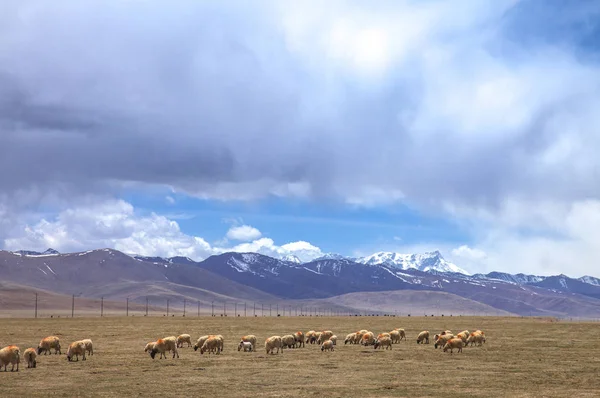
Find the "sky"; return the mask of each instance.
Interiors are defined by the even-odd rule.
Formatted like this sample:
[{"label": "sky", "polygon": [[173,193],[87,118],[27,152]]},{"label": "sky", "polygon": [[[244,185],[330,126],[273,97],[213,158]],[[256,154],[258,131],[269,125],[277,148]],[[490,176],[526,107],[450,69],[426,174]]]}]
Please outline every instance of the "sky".
[{"label": "sky", "polygon": [[600,236],[600,84],[600,2],[544,0],[400,1],[258,1],[124,1],[48,2],[40,0],[5,0],[0,3],[0,247],[7,250],[52,248],[66,252],[108,247],[140,255],[187,256],[197,260],[228,251],[254,251],[273,256],[295,255],[306,261],[329,252],[359,257],[379,251],[410,253],[440,250],[444,257],[471,272],[493,271],[599,276]]}]

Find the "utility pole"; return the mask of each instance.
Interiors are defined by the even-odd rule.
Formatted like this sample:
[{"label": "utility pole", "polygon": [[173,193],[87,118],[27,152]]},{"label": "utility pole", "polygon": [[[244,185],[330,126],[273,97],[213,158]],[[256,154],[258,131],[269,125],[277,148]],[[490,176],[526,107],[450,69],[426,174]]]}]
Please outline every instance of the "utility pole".
[{"label": "utility pole", "polygon": [[101,297],[101,317],[103,317],[103,297]]},{"label": "utility pole", "polygon": [[234,305],[234,317],[237,317],[237,302],[235,302]]},{"label": "utility pole", "polygon": [[214,301],[211,301],[211,316],[215,317],[214,316]]},{"label": "utility pole", "polygon": [[269,315],[271,318],[272,314],[272,304],[269,304]]},{"label": "utility pole", "polygon": [[253,306],[253,315],[255,318],[256,314],[256,304],[254,301]]},{"label": "utility pole", "polygon": [[224,302],[223,305],[223,315],[226,316],[226,302]]},{"label": "utility pole", "polygon": [[37,320],[38,304],[38,293],[35,293],[35,317]]},{"label": "utility pole", "polygon": [[148,315],[148,298],[146,295],[146,302],[145,313],[147,317]]},{"label": "utility pole", "polygon": [[167,299],[167,314],[166,314],[168,318],[169,314],[169,299]]},{"label": "utility pole", "polygon": [[126,301],[126,315],[128,318],[128,309],[129,299],[127,296]]},{"label": "utility pole", "polygon": [[186,299],[184,299],[184,310],[183,315],[185,318],[186,312]]},{"label": "utility pole", "polygon": [[72,319],[74,316],[74,300],[75,302],[74,297],[75,297],[73,293],[72,298]]},{"label": "utility pole", "polygon": [[197,306],[197,315],[199,318],[200,314],[200,302],[198,299]]},{"label": "utility pole", "polygon": [[278,317],[279,315],[279,307],[277,303],[276,305],[276,313]]},{"label": "utility pole", "polygon": [[247,309],[246,303],[247,304],[245,301],[244,306],[244,317],[248,316],[247,315],[246,311]]},{"label": "utility pole", "polygon": [[264,317],[264,303],[261,303],[261,316]]}]

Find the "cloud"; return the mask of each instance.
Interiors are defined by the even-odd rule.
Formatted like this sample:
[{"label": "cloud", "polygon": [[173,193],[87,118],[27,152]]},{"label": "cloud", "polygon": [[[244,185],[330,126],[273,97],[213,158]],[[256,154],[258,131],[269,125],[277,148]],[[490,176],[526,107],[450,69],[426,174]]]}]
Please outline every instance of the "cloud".
[{"label": "cloud", "polygon": [[4,248],[10,250],[28,249],[33,250],[44,250],[51,247],[62,252],[73,252],[108,247],[132,254],[169,257],[176,256],[186,256],[198,261],[213,255],[231,251],[240,252],[256,252],[275,257],[282,257],[289,254],[293,254],[306,261],[321,255],[320,248],[303,241],[291,242],[278,247],[271,238],[260,238],[260,231],[250,226],[233,227],[229,230],[236,238],[251,241],[232,246],[213,246],[201,237],[187,234],[181,231],[178,223],[164,216],[153,213],[146,215],[137,214],[133,206],[129,203],[122,200],[112,200],[93,204],[89,206],[66,209],[53,219],[43,219],[33,225],[24,224],[14,228],[13,237],[4,240]]},{"label": "cloud", "polygon": [[[555,243],[580,264],[589,262],[595,252],[586,239],[556,214],[570,215],[583,203],[600,200],[600,143],[600,68],[596,35],[600,24],[600,3],[591,1],[573,6],[544,1],[384,2],[376,10],[359,1],[304,2],[180,2],[166,7],[162,1],[124,2],[110,5],[98,0],[77,4],[51,4],[38,0],[6,1],[0,20],[0,207],[11,219],[1,221],[0,238],[11,238],[18,218],[41,206],[67,210],[121,194],[123,187],[159,186],[205,199],[256,201],[269,196],[336,201],[352,207],[383,207],[405,202],[426,213],[442,212],[469,227],[475,237],[469,247],[486,251],[488,264],[517,264],[500,260],[501,245],[515,250],[527,241],[533,257],[523,266],[549,264],[538,251]],[[547,236],[552,233],[567,235],[569,244]],[[56,227],[54,221],[30,233],[34,234]],[[49,235],[68,244],[58,231]],[[532,234],[522,240],[522,229]]]},{"label": "cloud", "polygon": [[257,239],[261,237],[262,233],[257,229],[251,226],[247,225],[242,225],[240,226],[233,226],[227,231],[226,237],[229,239],[241,241],[252,241]]}]

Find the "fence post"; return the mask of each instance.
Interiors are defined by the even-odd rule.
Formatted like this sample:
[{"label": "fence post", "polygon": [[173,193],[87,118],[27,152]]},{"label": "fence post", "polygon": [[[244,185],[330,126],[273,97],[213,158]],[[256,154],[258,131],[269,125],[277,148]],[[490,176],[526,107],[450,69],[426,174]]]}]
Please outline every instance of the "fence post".
[{"label": "fence post", "polygon": [[244,317],[248,316],[247,315],[246,310],[246,301],[244,304]]},{"label": "fence post", "polygon": [[269,315],[271,318],[272,314],[272,304],[269,304]]},{"label": "fence post", "polygon": [[146,302],[145,313],[147,317],[148,315],[148,298],[146,295]]},{"label": "fence post", "polygon": [[103,297],[101,297],[101,317],[103,317]]},{"label": "fence post", "polygon": [[169,314],[169,299],[167,299],[167,314],[166,314],[168,318]]},{"label": "fence post", "polygon": [[128,318],[128,313],[129,309],[128,311],[129,298],[127,296],[126,301],[126,315]]},{"label": "fence post", "polygon": [[237,317],[237,302],[235,302],[234,305],[234,317]]},{"label": "fence post", "polygon": [[200,314],[200,302],[198,299],[197,306],[197,315],[199,318]]},{"label": "fence post", "polygon": [[253,315],[256,316],[256,304],[254,301],[253,311]]},{"label": "fence post", "polygon": [[37,320],[38,304],[38,293],[35,293],[35,317]]},{"label": "fence post", "polygon": [[184,299],[184,308],[183,315],[185,318],[186,312],[186,299]]},{"label": "fence post", "polygon": [[75,297],[73,293],[72,298],[72,319],[74,316],[74,301],[75,301],[74,299]]},{"label": "fence post", "polygon": [[214,301],[211,301],[211,316],[215,317],[214,316]]}]

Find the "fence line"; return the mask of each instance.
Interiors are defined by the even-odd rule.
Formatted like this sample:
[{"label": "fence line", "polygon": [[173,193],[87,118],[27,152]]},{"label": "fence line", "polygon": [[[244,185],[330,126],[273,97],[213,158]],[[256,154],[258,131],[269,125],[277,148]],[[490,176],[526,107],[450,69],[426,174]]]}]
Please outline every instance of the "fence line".
[{"label": "fence line", "polygon": [[[426,313],[421,310],[414,310],[411,305],[400,305],[392,311],[383,311],[374,309],[370,311],[351,309],[335,304],[321,305],[312,303],[300,302],[290,304],[288,299],[281,302],[272,302],[252,301],[252,307],[248,308],[249,301],[206,301],[184,298],[153,296],[146,296],[133,298],[127,297],[120,300],[105,300],[103,296],[99,298],[82,297],[72,294],[68,304],[68,298],[61,298],[41,292],[32,294],[30,310],[7,311],[0,309],[0,317],[4,316],[5,312],[11,316],[40,318],[69,317],[141,316],[186,317],[192,316],[201,317],[301,317],[382,316],[394,317],[411,316],[423,317],[482,316],[499,316],[526,317],[515,315],[505,315],[501,310],[475,314],[467,312],[444,313],[438,310]],[[542,317],[531,314],[527,317],[535,317],[552,319],[558,321],[598,321],[598,319],[575,317]],[[197,306],[195,312],[189,310],[189,304]]]}]

